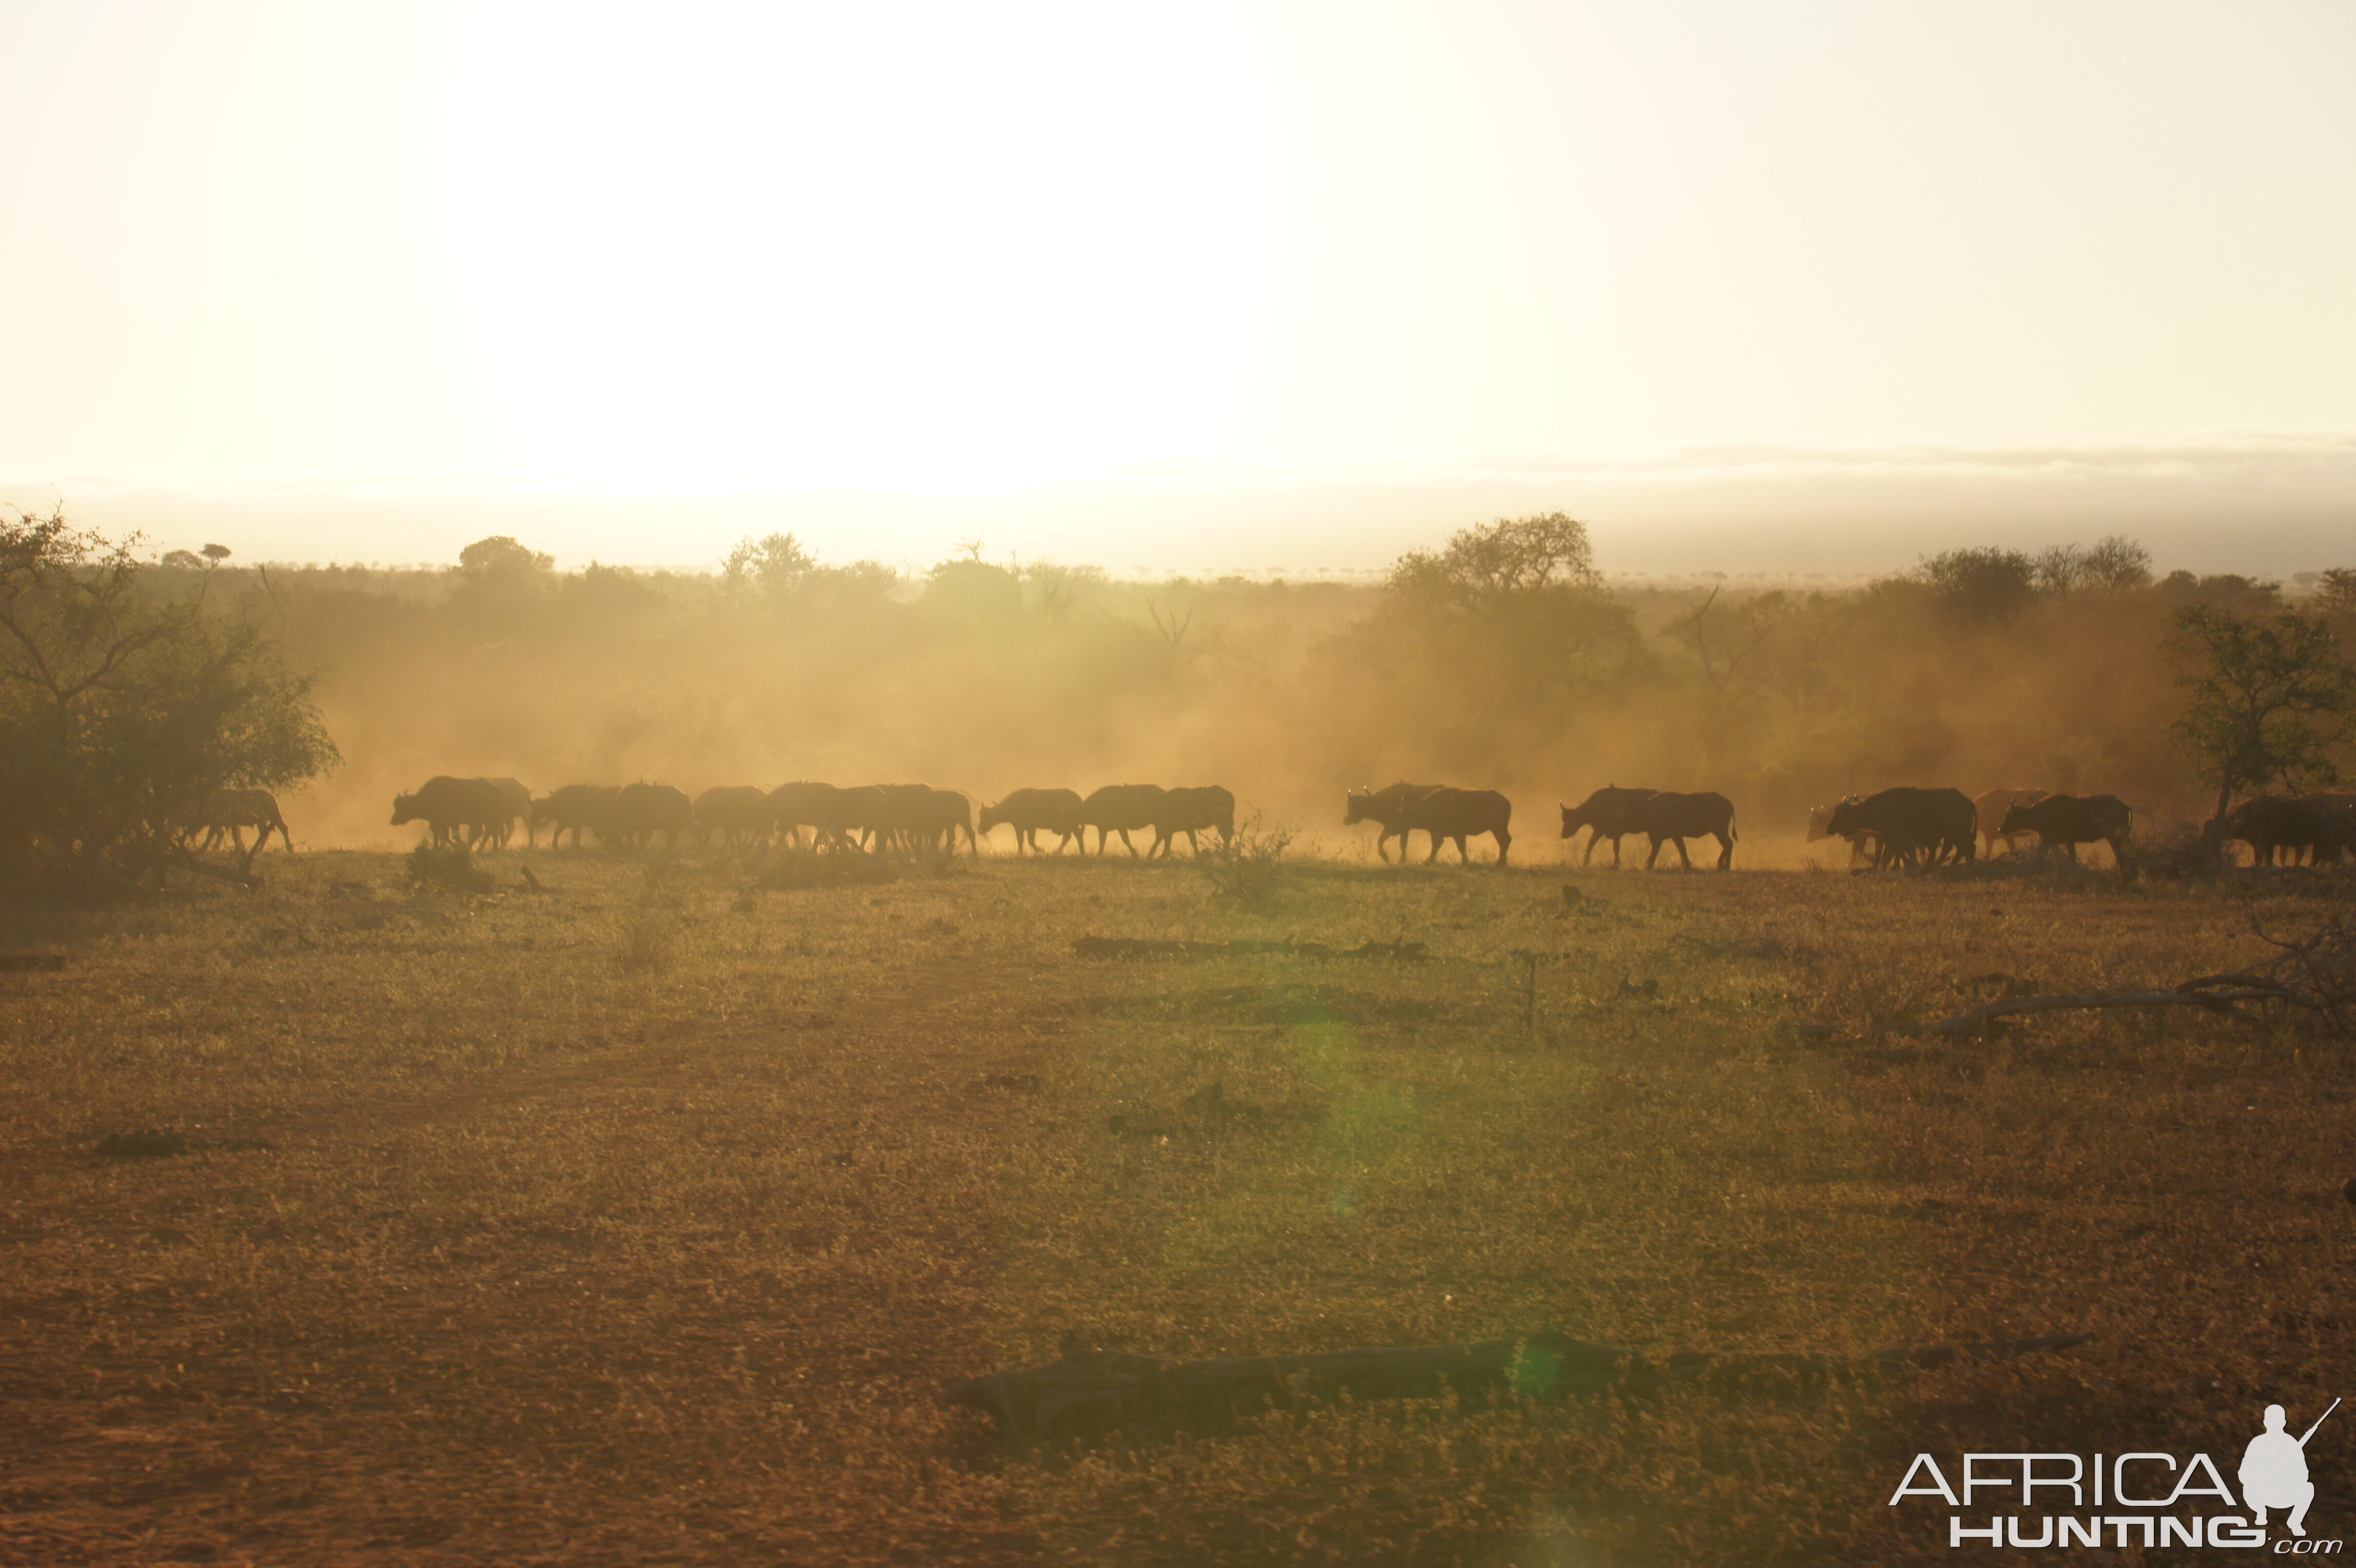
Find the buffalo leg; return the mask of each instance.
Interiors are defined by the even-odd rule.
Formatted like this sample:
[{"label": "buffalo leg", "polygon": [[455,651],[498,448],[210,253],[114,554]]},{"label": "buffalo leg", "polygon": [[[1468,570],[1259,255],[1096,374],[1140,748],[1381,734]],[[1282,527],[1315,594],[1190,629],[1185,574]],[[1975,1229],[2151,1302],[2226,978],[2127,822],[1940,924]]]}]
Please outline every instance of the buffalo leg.
[{"label": "buffalo leg", "polygon": [[1654,870],[1659,850],[1665,841],[1658,835],[1650,835],[1650,851],[1644,868],[1648,871]]},{"label": "buffalo leg", "polygon": [[1593,851],[1597,843],[1601,836],[1599,829],[1590,825],[1589,835],[1581,863],[1582,866],[1591,864]]},{"label": "buffalo leg", "polygon": [[1730,835],[1717,835],[1721,845],[1721,854],[1717,867],[1722,870],[1730,869],[1733,843]]},{"label": "buffalo leg", "polygon": [[1510,832],[1501,828],[1494,832],[1493,835],[1498,846],[1498,859],[1497,864],[1501,868],[1507,864],[1512,838]]}]

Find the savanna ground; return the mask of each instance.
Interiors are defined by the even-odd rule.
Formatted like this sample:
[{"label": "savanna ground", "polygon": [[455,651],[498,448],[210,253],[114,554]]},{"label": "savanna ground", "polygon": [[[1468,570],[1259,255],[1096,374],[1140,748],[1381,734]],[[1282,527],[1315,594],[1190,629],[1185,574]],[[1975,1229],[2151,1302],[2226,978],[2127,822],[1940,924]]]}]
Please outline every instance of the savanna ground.
[{"label": "savanna ground", "polygon": [[[7,915],[0,950],[60,955],[62,967],[0,972],[0,1559],[14,1563],[1880,1563],[1945,1557],[1943,1507],[1882,1506],[1918,1450],[2208,1451],[2230,1469],[2270,1400],[2303,1416],[2351,1387],[2351,1054],[2200,1014],[2064,1014],[1952,1045],[1877,1034],[1876,1024],[1953,1014],[2000,989],[2159,985],[2261,958],[2248,913],[2294,921],[2332,874],[2246,873],[2220,888],[1994,869],[1970,878],[1302,866],[1260,916],[1226,908],[1185,864],[968,862],[874,886],[764,889],[731,861],[538,854],[532,892],[501,854],[495,896],[413,887],[392,854],[268,855],[261,892],[209,887],[141,908]],[[1779,1402],[1677,1390],[1647,1402],[1343,1407],[1270,1415],[1239,1432],[1147,1434],[1079,1451],[1013,1452],[938,1395],[949,1380],[1100,1345],[1174,1358],[1495,1338],[1548,1327],[1642,1351],[1827,1351],[2085,1331],[2088,1347]],[[1106,963],[1073,953],[1085,935],[1426,941],[1428,963],[1267,957]],[[2340,1536],[2356,1484],[2347,1427],[2313,1444],[2319,1537]],[[180,1157],[99,1159],[101,1137],[160,1125],[200,1141]],[[1533,1028],[1517,949],[1542,952]]]}]

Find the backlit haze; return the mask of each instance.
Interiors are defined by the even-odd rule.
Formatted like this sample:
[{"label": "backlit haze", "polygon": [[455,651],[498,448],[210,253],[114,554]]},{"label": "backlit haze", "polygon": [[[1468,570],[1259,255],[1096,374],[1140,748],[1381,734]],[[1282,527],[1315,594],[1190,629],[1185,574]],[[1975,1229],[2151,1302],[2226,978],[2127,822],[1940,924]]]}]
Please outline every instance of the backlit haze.
[{"label": "backlit haze", "polygon": [[1785,5],[348,6],[0,4],[9,104],[0,174],[0,499],[183,545],[218,537],[248,560],[445,561],[481,534],[510,532],[561,559],[712,566],[739,535],[792,529],[822,557],[928,565],[980,536],[990,553],[1141,571],[1365,571],[1485,516],[1559,508],[1588,521],[1606,571],[1887,571],[1944,546],[2136,534],[2165,567],[2284,574],[2340,563],[2356,518],[2356,10],[2339,1],[2254,6]]}]

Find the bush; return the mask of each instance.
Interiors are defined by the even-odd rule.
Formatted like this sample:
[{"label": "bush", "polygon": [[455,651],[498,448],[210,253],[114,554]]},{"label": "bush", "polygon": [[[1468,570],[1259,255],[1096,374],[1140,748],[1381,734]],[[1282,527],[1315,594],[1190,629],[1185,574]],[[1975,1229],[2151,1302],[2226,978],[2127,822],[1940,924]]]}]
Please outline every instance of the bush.
[{"label": "bush", "polygon": [[1226,842],[1194,863],[1211,883],[1215,900],[1256,912],[1273,908],[1286,875],[1282,860],[1295,835],[1290,828],[1264,827],[1256,812]]},{"label": "bush", "polygon": [[86,893],[112,884],[159,881],[218,788],[284,789],[316,776],[338,759],[302,678],[288,673],[278,648],[251,619],[208,607],[205,592],[226,550],[211,545],[195,567],[149,568],[132,555],[138,536],[119,542],[68,525],[61,510],[48,516],[0,516],[0,878],[61,885]]}]

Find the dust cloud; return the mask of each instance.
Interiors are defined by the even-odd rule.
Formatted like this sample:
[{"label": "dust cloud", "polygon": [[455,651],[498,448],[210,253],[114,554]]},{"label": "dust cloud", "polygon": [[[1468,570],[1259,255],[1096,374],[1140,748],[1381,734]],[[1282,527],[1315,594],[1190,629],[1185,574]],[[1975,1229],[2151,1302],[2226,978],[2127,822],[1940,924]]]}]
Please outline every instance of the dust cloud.
[{"label": "dust cloud", "polygon": [[228,568],[249,612],[273,618],[344,755],[343,767],[284,804],[304,846],[405,846],[388,821],[392,795],[438,773],[518,777],[539,792],[569,782],[667,781],[693,794],[712,785],[921,780],[989,800],[1018,787],[1225,783],[1251,811],[1330,854],[1365,855],[1373,831],[1341,827],[1344,790],[1402,778],[1504,790],[1515,802],[1515,860],[1557,858],[1555,805],[1608,783],[1725,792],[1737,804],[1740,865],[1795,863],[1809,805],[1898,783],[2120,794],[2150,823],[2196,818],[2203,791],[2169,733],[2184,704],[2170,617],[2187,603],[2262,613],[2312,585],[2147,571],[2141,549],[2115,539],[2094,551],[1957,550],[1909,574],[1847,587],[1769,591],[1734,582],[1613,583],[1580,558],[1551,580],[1417,578],[1415,562],[1439,571],[1455,553],[1407,556],[1387,583],[1118,579],[1097,568],[952,559],[922,573],[815,559],[790,537],[771,535],[702,575],[605,567],[566,572],[513,540],[482,541],[450,569]]}]

